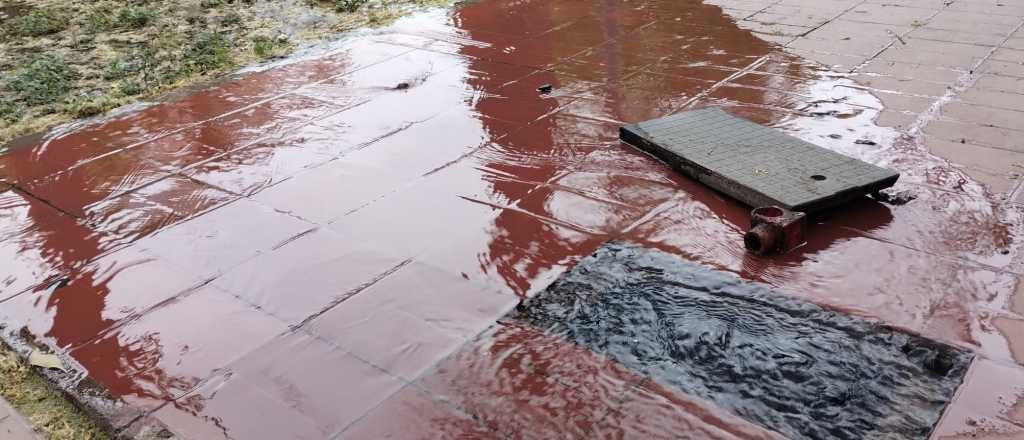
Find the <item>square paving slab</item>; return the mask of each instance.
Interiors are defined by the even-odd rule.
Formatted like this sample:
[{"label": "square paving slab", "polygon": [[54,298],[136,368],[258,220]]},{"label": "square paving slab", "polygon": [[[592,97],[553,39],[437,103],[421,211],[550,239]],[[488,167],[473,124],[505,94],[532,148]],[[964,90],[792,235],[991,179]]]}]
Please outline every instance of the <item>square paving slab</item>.
[{"label": "square paving slab", "polygon": [[899,177],[899,173],[848,157],[775,130],[729,114],[717,108],[703,108],[621,127],[620,135],[622,140],[661,159],[688,176],[753,207],[776,206],[798,211],[808,212],[835,206],[855,198],[892,186]]}]

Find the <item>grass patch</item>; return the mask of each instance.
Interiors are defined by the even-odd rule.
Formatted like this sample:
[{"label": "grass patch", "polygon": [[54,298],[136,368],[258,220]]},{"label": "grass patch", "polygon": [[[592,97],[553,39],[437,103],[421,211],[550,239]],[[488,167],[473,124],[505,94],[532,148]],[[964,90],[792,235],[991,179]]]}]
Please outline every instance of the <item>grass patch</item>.
[{"label": "grass patch", "polygon": [[13,77],[7,84],[7,88],[17,94],[21,100],[29,105],[38,106],[54,104],[63,98],[72,88],[73,82],[76,77],[75,71],[61,58],[48,55],[41,55],[33,59],[26,67],[15,73]]},{"label": "grass patch", "polygon": [[13,101],[8,99],[0,99],[0,121],[10,122],[14,122],[20,119],[19,114],[21,110],[17,104]]},{"label": "grass patch", "polygon": [[230,11],[221,18],[221,25],[225,27],[232,27],[237,26],[241,24],[243,20],[241,15],[234,11]]},{"label": "grass patch", "polygon": [[140,29],[149,24],[152,19],[154,14],[153,10],[148,7],[142,6],[131,6],[121,9],[117,16],[116,22],[121,27],[132,29]]},{"label": "grass patch", "polygon": [[229,67],[233,64],[232,50],[233,46],[229,38],[218,32],[205,32],[195,37],[194,42],[185,49],[184,56],[184,62],[178,74],[182,76],[200,74]]},{"label": "grass patch", "polygon": [[367,0],[334,0],[334,7],[336,11],[340,12],[351,13],[356,11],[365,4],[367,3]]},{"label": "grass patch", "polygon": [[0,343],[0,382],[0,394],[28,419],[35,430],[43,434],[51,440],[104,440],[110,438],[78,409],[48,385],[45,379],[37,374],[6,346]]},{"label": "grass patch", "polygon": [[291,43],[285,39],[262,36],[257,36],[253,38],[252,48],[253,53],[257,58],[264,59],[282,56],[291,51],[292,47]]},{"label": "grass patch", "polygon": [[27,14],[10,19],[3,25],[5,33],[10,36],[17,37],[37,37],[57,33],[62,31],[68,27],[69,21],[66,15],[58,10],[52,9],[37,8]]},{"label": "grass patch", "polygon": [[107,80],[119,80],[137,76],[145,72],[147,68],[152,66],[155,55],[153,49],[147,46],[124,55],[119,56],[112,60],[107,66],[103,74],[103,78]]},{"label": "grass patch", "polygon": [[[114,94],[101,94],[94,96],[75,96],[68,100],[63,107],[63,111],[72,115],[78,118],[83,118],[95,116],[116,108],[126,102],[119,93]],[[120,92],[116,89],[115,92]]]},{"label": "grass patch", "polygon": [[19,136],[29,134],[75,118],[98,114],[116,106],[157,97],[175,88],[191,85],[253,61],[280,57],[288,54],[301,42],[337,39],[339,33],[362,26],[386,24],[410,10],[409,6],[450,4],[450,0],[121,0],[22,0],[26,6],[12,18],[0,24],[0,146]]}]

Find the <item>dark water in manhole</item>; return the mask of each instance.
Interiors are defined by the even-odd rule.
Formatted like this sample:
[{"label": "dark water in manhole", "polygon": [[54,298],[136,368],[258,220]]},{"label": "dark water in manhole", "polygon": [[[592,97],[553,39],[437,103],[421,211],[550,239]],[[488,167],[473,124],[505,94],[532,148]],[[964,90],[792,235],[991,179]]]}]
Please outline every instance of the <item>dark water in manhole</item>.
[{"label": "dark water in manhole", "polygon": [[629,368],[682,391],[707,399],[745,418],[793,438],[824,439],[926,439],[963,378],[972,355],[967,352],[911,334],[831,311],[727,274],[681,260],[675,256],[623,242],[611,242],[586,259],[546,290],[514,312],[516,317],[607,356]]}]

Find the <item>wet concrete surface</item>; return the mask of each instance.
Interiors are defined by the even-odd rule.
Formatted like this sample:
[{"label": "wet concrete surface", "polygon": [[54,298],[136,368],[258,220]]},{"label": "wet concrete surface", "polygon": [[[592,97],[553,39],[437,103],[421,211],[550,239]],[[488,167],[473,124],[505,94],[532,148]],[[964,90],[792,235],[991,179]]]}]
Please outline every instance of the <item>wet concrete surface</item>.
[{"label": "wet concrete surface", "polygon": [[[0,319],[7,333],[50,345],[118,402],[109,420],[127,430],[156,419],[182,438],[377,438],[384,433],[401,437],[607,437],[776,438],[775,434],[672,387],[661,386],[615,362],[533,328],[496,320],[610,239],[627,239],[775,288],[830,309],[894,326],[973,351],[977,357],[935,436],[1022,434],[1024,421],[1015,410],[1024,382],[1018,301],[1020,205],[1012,169],[1020,153],[1008,138],[1024,119],[1012,107],[1014,81],[1013,46],[1024,10],[969,1],[921,2],[889,15],[880,3],[737,0],[714,5],[691,1],[600,2],[495,0],[418,13],[380,30],[359,33],[335,50],[243,76],[218,86],[95,124],[18,141],[0,159]],[[703,106],[716,106],[827,148],[902,173],[897,189],[917,196],[902,206],[863,199],[813,218],[806,246],[768,260],[745,254],[740,234],[747,227],[749,208],[715,193],[618,141],[618,126]],[[959,34],[985,36],[955,58],[933,50]]]}]

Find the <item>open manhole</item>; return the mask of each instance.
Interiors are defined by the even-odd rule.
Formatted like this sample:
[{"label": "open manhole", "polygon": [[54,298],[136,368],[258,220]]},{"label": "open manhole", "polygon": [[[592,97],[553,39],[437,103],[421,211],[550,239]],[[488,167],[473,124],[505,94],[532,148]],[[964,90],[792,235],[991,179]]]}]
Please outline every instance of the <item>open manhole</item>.
[{"label": "open manhole", "polygon": [[778,131],[729,114],[720,109],[714,107],[689,111],[622,127],[619,134],[622,140],[659,158],[689,176],[752,207],[775,206],[807,213],[838,205],[855,198],[892,186],[899,177],[898,173],[823,148]]},{"label": "open manhole", "polygon": [[935,341],[822,308],[775,291],[769,287],[685,261],[673,255],[624,242],[610,242],[513,313],[515,317],[602,354],[665,385],[708,400],[751,421],[795,439],[926,439],[962,380],[972,357],[970,353]]}]

